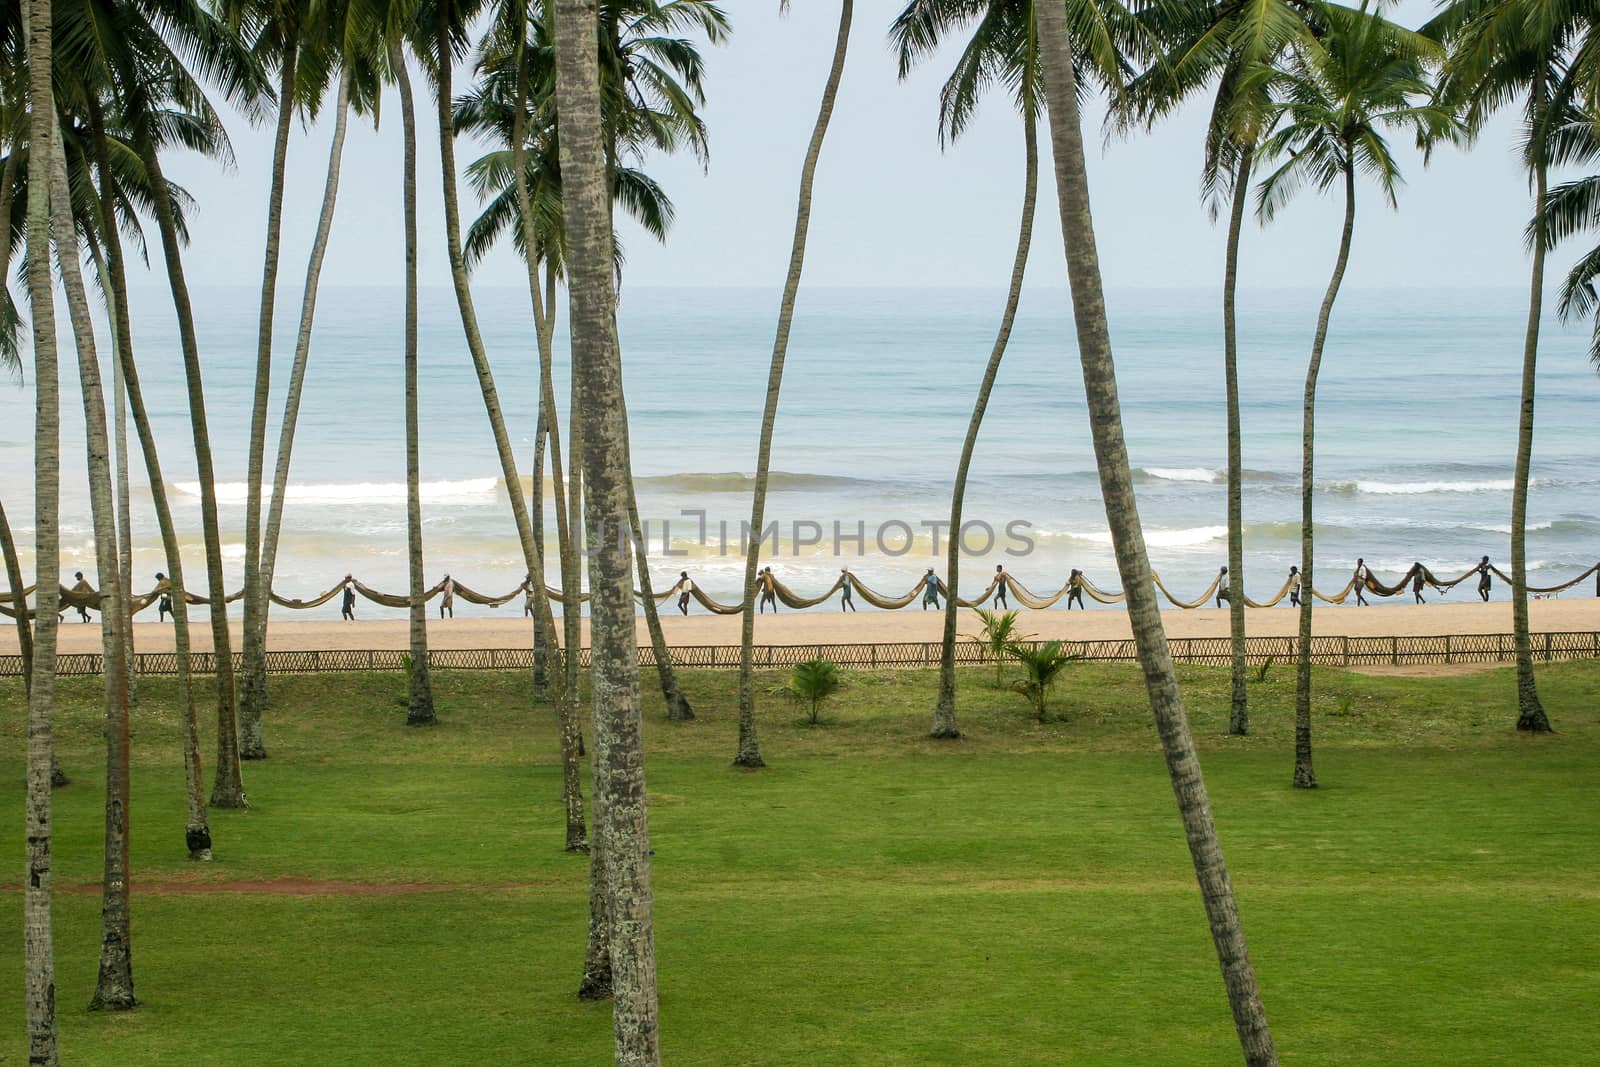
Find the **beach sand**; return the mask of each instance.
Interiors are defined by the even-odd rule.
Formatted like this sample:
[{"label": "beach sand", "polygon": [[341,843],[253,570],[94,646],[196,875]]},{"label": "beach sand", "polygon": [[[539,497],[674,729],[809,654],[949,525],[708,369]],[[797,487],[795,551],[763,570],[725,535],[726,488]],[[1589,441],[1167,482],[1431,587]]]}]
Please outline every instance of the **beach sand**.
[{"label": "beach sand", "polygon": [[[1425,604],[1319,607],[1315,614],[1317,635],[1402,636],[1509,633],[1513,627],[1510,603],[1456,602]],[[817,609],[757,616],[756,644],[809,644],[923,642],[941,640],[943,612],[914,610],[844,614]],[[332,619],[304,620],[280,609],[270,621],[268,647],[273,650],[407,649],[409,624],[404,620],[342,622]],[[434,649],[527,648],[531,641],[531,624],[509,608],[505,618],[429,619],[428,641]],[[1021,629],[1042,638],[1113,639],[1131,636],[1127,616],[1123,609],[1083,611],[1021,611]],[[738,616],[679,615],[674,609],[661,615],[668,643],[675,646],[738,645],[741,625]],[[1533,632],[1600,631],[1600,597],[1571,597],[1530,602],[1531,625]],[[1221,637],[1230,632],[1227,610],[1207,609],[1163,611],[1167,635],[1174,637]],[[1250,636],[1290,636],[1297,632],[1297,611],[1287,607],[1246,611]],[[59,652],[99,652],[100,626],[69,621],[60,626]],[[135,646],[143,652],[172,651],[171,623],[136,622]],[[9,618],[0,629],[0,654],[16,654],[18,638]],[[192,625],[194,647],[200,651],[212,648],[209,624]],[[972,611],[961,611],[960,633],[976,633],[981,625]],[[637,626],[639,643],[649,643],[642,614]],[[240,625],[235,615],[231,627],[237,651]]]}]

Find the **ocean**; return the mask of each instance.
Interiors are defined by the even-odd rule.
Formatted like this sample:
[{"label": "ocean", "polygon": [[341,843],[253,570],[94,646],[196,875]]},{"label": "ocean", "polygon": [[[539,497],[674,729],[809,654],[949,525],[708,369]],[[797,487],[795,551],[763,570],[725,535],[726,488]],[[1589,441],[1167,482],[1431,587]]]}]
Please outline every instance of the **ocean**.
[{"label": "ocean", "polygon": [[[780,524],[774,571],[801,594],[827,588],[845,565],[870,587],[899,594],[930,566],[942,573],[950,484],[1005,294],[997,290],[807,289],[801,292],[773,448],[768,520]],[[1336,307],[1319,387],[1317,452],[1318,586],[1341,588],[1358,556],[1387,581],[1418,560],[1443,576],[1463,572],[1485,554],[1507,570],[1525,294],[1521,290],[1347,290]],[[778,297],[763,289],[625,289],[619,317],[637,489],[658,587],[685,570],[716,599],[735,601],[744,564],[740,555]],[[401,297],[398,288],[328,288],[322,293],[286,508],[276,588],[285,596],[310,596],[351,572],[370,586],[403,593],[406,584]],[[1001,563],[1034,591],[1054,591],[1075,566],[1104,588],[1119,587],[1101,502],[1066,291],[1028,290],[985,420],[966,499],[967,591]],[[1151,560],[1173,591],[1196,597],[1226,561],[1225,428],[1219,304],[1214,290],[1127,290],[1108,294],[1124,420]],[[509,592],[525,572],[482,403],[450,289],[424,290],[421,334],[422,494],[427,581],[450,574],[481,592]],[[1247,590],[1258,599],[1273,594],[1298,556],[1300,400],[1319,292],[1266,290],[1241,293],[1240,348]],[[1530,584],[1547,586],[1574,576],[1600,559],[1600,379],[1587,357],[1587,330],[1550,321],[1541,350],[1529,531]],[[241,582],[244,481],[256,328],[256,292],[246,289],[198,289],[195,294],[230,588]],[[204,589],[200,514],[175,320],[161,288],[134,293],[135,348],[175,507],[190,587]],[[475,297],[523,474],[530,468],[537,393],[536,354],[525,288],[480,286]],[[0,382],[0,492],[32,579],[32,383]],[[63,327],[63,573],[94,572],[80,405],[69,339]],[[165,567],[136,439],[132,440],[136,588]],[[268,475],[293,351],[298,291],[280,289]],[[565,409],[568,370],[564,321],[558,330],[557,396]],[[362,618],[403,615],[362,601]],[[337,601],[313,613],[337,618]]]}]

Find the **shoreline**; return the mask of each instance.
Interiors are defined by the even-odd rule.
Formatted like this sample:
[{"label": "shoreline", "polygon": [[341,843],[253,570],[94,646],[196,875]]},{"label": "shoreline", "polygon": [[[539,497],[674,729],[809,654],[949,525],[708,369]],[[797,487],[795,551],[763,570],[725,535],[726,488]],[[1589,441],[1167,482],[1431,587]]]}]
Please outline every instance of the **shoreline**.
[{"label": "shoreline", "polygon": [[[1423,605],[1319,606],[1314,615],[1317,636],[1434,636],[1512,633],[1511,603],[1500,601],[1487,603],[1430,603]],[[761,645],[857,644],[940,641],[944,612],[910,610],[846,613],[813,610],[757,615],[755,643]],[[269,623],[267,646],[270,651],[349,650],[407,650],[409,623],[403,619],[355,621],[279,619]],[[516,614],[500,618],[429,619],[429,647],[438,650],[526,648],[531,645],[531,622]],[[1127,614],[1121,608],[1078,612],[1021,610],[1018,616],[1022,632],[1044,639],[1113,640],[1131,637]],[[740,630],[739,616],[680,615],[674,610],[660,614],[669,646],[738,646]],[[1529,606],[1532,632],[1600,631],[1600,597],[1534,600]],[[1162,618],[1168,637],[1226,637],[1229,633],[1228,609],[1163,610]],[[1294,636],[1299,612],[1289,608],[1252,609],[1246,612],[1247,634],[1252,637]],[[100,652],[100,625],[66,621],[59,626],[59,654]],[[135,622],[134,647],[141,652],[173,651],[171,623]],[[17,653],[17,632],[8,618],[0,629],[0,655]],[[190,623],[194,650],[211,651],[210,625]],[[973,610],[959,612],[958,632],[973,635],[982,626]],[[636,633],[641,646],[650,643],[644,617],[637,616]],[[239,646],[241,624],[237,617],[229,622],[236,652]],[[588,642],[588,618],[583,619],[584,644]]]}]

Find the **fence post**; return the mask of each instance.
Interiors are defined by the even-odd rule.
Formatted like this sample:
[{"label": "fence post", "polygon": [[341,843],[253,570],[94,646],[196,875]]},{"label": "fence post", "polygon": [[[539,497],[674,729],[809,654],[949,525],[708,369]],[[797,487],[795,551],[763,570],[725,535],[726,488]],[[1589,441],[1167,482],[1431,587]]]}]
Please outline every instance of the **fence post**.
[{"label": "fence post", "polygon": [[1452,663],[1452,636],[1448,634],[1445,637],[1445,651],[1444,662],[1448,664]]},{"label": "fence post", "polygon": [[1546,662],[1551,661],[1552,641],[1552,633],[1546,632],[1544,636],[1544,658]]},{"label": "fence post", "polygon": [[877,652],[878,647],[876,643],[873,643],[870,647],[870,662],[872,667],[876,669],[878,661]]},{"label": "fence post", "polygon": [[1350,664],[1349,639],[1349,635],[1344,635],[1342,639],[1342,666],[1348,667]]},{"label": "fence post", "polygon": [[1398,636],[1391,636],[1391,665],[1398,665]]}]

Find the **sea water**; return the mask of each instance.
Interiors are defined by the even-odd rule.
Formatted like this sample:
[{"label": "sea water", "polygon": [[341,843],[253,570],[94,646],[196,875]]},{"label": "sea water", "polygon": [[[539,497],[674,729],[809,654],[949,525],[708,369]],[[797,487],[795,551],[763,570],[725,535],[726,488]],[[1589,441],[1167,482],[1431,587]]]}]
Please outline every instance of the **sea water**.
[{"label": "sea water", "polygon": [[[898,594],[944,560],[952,479],[1005,296],[998,290],[806,289],[800,294],[773,441],[767,561],[796,592],[821,592],[846,565],[871,588]],[[1487,556],[1507,569],[1526,294],[1516,291],[1348,290],[1333,315],[1316,401],[1317,585],[1342,588],[1358,556],[1389,581],[1417,561],[1449,577]],[[742,579],[741,524],[749,521],[750,493],[778,303],[771,289],[625,289],[619,313],[634,470],[658,589],[686,571],[714,598],[734,601]],[[309,596],[349,573],[388,592],[407,587],[401,290],[330,286],[322,292],[295,445],[276,586],[283,596]],[[1105,589],[1120,586],[1101,500],[1067,292],[1028,290],[983,423],[967,492],[965,590],[982,589],[998,563],[1035,591],[1054,591],[1076,567]],[[1174,592],[1196,597],[1226,561],[1225,421],[1219,300],[1214,290],[1110,292],[1109,307],[1123,418],[1151,562]],[[423,539],[428,584],[448,573],[482,592],[508,593],[526,573],[488,421],[450,289],[423,291],[420,352]],[[1318,292],[1244,292],[1239,326],[1247,590],[1269,597],[1298,558],[1301,410]],[[1600,559],[1600,379],[1588,358],[1588,330],[1550,321],[1543,330],[1528,528],[1530,584],[1552,586]],[[200,289],[194,293],[230,589],[241,582],[246,462],[256,343],[256,293],[246,289]],[[190,587],[204,588],[198,489],[176,324],[162,290],[140,290],[133,301],[136,355],[174,506]],[[522,476],[531,476],[537,395],[536,350],[525,289],[485,285],[476,291],[478,313]],[[80,402],[70,340],[63,330],[62,546],[63,575],[94,569]],[[32,369],[27,382],[0,384],[0,492],[32,579]],[[133,443],[135,588],[165,568],[136,439]],[[267,455],[269,481],[293,347],[299,294],[281,291]],[[568,407],[566,322],[558,324],[555,372],[559,408]],[[362,618],[402,615],[362,602]]]}]

